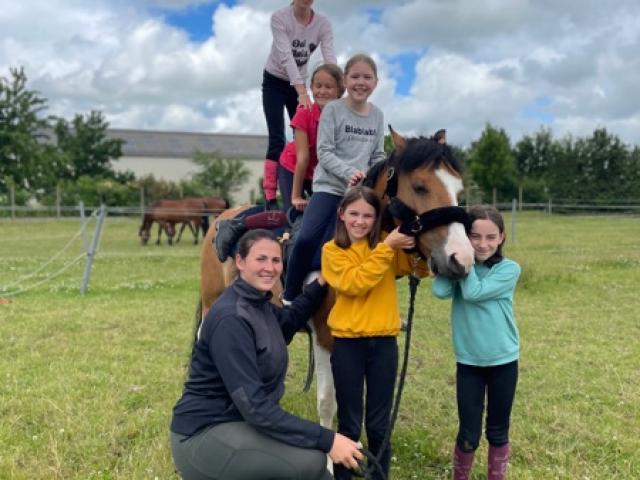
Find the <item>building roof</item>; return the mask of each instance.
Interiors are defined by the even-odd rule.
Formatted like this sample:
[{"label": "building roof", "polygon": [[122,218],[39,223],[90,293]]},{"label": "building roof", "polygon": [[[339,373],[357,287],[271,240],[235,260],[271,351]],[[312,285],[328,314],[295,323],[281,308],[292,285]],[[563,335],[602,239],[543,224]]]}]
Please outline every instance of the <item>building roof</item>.
[{"label": "building roof", "polygon": [[216,152],[225,158],[250,159],[264,159],[267,147],[268,139],[266,135],[254,135],[158,131],[124,129],[107,129],[108,138],[118,138],[124,140],[122,151],[123,156],[132,157],[192,158],[195,151],[200,151],[206,153]]}]

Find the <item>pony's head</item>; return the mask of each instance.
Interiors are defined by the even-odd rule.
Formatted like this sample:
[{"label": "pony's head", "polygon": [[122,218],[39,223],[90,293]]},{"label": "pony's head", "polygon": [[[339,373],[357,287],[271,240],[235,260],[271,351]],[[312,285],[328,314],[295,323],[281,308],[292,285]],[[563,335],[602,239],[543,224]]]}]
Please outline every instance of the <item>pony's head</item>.
[{"label": "pony's head", "polygon": [[414,234],[417,238],[417,247],[421,254],[428,259],[433,272],[453,278],[460,278],[466,275],[473,264],[474,252],[465,231],[466,213],[458,205],[457,197],[463,188],[461,165],[453,155],[449,146],[424,137],[406,139],[390,128],[391,136],[395,148],[386,162],[386,180],[385,191],[390,200],[390,210],[395,218],[396,223],[401,223],[403,229]]},{"label": "pony's head", "polygon": [[150,229],[152,221],[150,216],[147,212],[144,217],[141,225],[139,229],[139,235],[142,245],[146,245],[150,237]]}]

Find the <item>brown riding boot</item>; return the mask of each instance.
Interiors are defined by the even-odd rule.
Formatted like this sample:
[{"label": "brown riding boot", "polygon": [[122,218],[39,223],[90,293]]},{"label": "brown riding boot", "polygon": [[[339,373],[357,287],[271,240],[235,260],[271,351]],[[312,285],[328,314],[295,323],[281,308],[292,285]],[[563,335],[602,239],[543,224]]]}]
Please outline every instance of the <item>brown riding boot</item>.
[{"label": "brown riding boot", "polygon": [[489,445],[488,458],[488,480],[503,480],[506,478],[506,474],[510,451],[510,447],[508,443],[499,447]]},{"label": "brown riding boot", "polygon": [[469,452],[464,452],[456,445],[454,449],[453,456],[453,480],[468,480],[474,459],[475,451]]}]

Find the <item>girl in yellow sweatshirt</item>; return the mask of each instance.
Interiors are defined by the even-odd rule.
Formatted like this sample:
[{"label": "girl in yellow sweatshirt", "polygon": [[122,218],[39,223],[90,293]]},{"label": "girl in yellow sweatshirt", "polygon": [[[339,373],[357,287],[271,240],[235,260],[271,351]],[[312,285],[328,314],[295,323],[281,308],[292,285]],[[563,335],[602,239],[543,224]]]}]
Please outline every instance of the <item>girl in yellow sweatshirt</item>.
[{"label": "girl in yellow sweatshirt", "polygon": [[[412,270],[408,256],[401,250],[414,247],[415,239],[394,229],[379,242],[380,202],[373,190],[359,186],[348,190],[339,207],[335,238],[324,245],[322,251],[322,273],[328,284],[336,291],[336,302],[329,316],[328,323],[335,338],[331,359],[338,409],[338,431],[355,441],[359,440],[366,407],[365,425],[369,450],[380,459],[380,463],[388,477],[391,450],[379,451],[389,425],[398,360],[397,336],[400,330],[400,316],[395,282],[396,276],[410,274]],[[336,480],[351,479],[351,470],[336,464],[333,471]],[[428,267],[420,260],[416,273],[422,276],[428,275]]]}]

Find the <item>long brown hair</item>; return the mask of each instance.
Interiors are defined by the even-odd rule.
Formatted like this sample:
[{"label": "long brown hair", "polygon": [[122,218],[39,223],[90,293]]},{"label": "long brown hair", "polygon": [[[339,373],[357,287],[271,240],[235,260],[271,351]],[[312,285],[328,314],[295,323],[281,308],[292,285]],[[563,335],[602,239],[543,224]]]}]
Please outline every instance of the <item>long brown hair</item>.
[{"label": "long brown hair", "polygon": [[338,209],[338,217],[336,223],[336,231],[334,239],[336,245],[344,249],[351,247],[351,241],[347,232],[344,222],[340,219],[339,215],[344,213],[347,207],[360,199],[362,199],[374,208],[376,217],[372,230],[368,236],[368,243],[371,248],[375,247],[379,240],[379,236],[381,216],[381,206],[380,201],[373,189],[360,185],[351,188],[348,190],[340,203]]}]

